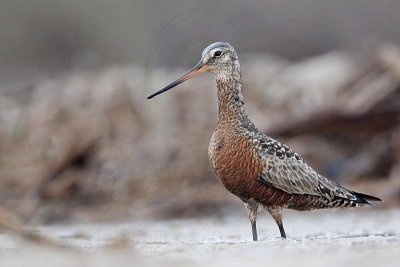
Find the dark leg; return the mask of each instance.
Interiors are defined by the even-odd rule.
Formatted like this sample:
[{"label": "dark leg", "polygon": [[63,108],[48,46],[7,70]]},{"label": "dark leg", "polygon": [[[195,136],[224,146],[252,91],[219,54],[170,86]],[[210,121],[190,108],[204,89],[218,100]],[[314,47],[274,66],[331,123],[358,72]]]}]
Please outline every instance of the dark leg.
[{"label": "dark leg", "polygon": [[278,223],[278,225],[280,232],[282,238],[286,239],[286,236],[284,228],[282,222],[280,223]]},{"label": "dark leg", "polygon": [[252,221],[251,222],[252,227],[253,241],[258,241],[257,232],[256,224],[256,220]]},{"label": "dark leg", "polygon": [[252,200],[249,201],[245,202],[245,206],[248,213],[249,218],[251,223],[252,229],[253,241],[258,241],[257,232],[256,222],[259,204],[255,202]]},{"label": "dark leg", "polygon": [[286,236],[282,221],[282,208],[280,207],[276,207],[270,208],[272,207],[266,207],[267,210],[271,215],[278,226],[278,227],[280,231],[281,237],[284,239],[286,239]]}]

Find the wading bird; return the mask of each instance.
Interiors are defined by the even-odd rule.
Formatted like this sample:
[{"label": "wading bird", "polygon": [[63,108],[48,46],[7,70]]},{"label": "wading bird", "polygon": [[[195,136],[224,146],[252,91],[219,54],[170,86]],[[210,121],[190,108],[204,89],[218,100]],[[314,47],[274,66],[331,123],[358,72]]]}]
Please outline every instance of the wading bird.
[{"label": "wading bird", "polygon": [[209,144],[208,154],[211,165],[216,175],[227,190],[241,199],[244,203],[251,223],[253,240],[257,240],[257,234],[256,221],[259,208],[263,207],[270,213],[278,226],[282,238],[287,238],[282,222],[282,209],[306,210],[345,207],[355,207],[372,204],[368,201],[380,201],[379,198],[349,190],[319,174],[304,161],[300,156],[285,145],[261,133],[249,118],[244,107],[243,97],[241,91],[242,85],[240,67],[237,54],[232,46],[225,42],[216,42],[204,49],[200,62],[191,70],[180,78],[148,97],[149,99],[168,90],[193,77],[206,71],[210,72],[216,77],[218,102],[218,119],[216,127]]}]

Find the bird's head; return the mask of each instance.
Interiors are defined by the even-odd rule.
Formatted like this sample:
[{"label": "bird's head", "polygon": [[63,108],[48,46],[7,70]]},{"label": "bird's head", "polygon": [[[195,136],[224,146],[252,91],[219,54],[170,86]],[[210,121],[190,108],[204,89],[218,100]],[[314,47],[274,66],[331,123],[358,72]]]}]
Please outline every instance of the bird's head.
[{"label": "bird's head", "polygon": [[[157,95],[169,90],[185,81],[206,71],[210,72],[219,79],[226,79],[232,75],[239,75],[239,68],[238,57],[233,47],[229,43],[225,42],[217,42],[210,45],[204,49],[202,53],[202,57],[198,64],[186,74],[176,80],[160,90],[147,97],[147,99],[150,99]],[[233,71],[237,69],[237,74]]]}]

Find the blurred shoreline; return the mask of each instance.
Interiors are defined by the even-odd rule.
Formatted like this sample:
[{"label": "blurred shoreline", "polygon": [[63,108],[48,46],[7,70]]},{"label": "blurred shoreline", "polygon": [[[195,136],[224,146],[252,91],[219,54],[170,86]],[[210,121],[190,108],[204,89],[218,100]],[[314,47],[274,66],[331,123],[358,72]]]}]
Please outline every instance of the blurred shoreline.
[{"label": "blurred shoreline", "polygon": [[[227,194],[212,173],[207,157],[208,142],[215,124],[216,116],[215,85],[213,79],[206,75],[193,82],[188,82],[161,98],[151,101],[144,100],[147,94],[143,88],[158,88],[184,71],[169,71],[161,69],[146,75],[144,69],[132,65],[106,68],[96,71],[79,71],[66,73],[55,79],[46,79],[14,92],[0,92],[0,192],[3,207],[13,210],[26,221],[49,223],[74,218],[74,210],[91,210],[98,206],[99,217],[108,218],[122,215],[126,207],[136,207],[128,217],[138,214],[155,218],[189,217],[198,214],[222,214],[225,206],[230,206],[233,199]],[[334,52],[295,63],[291,63],[266,54],[244,55],[242,61],[244,92],[247,108],[259,129],[286,143],[299,153],[319,172],[346,185],[351,184],[351,189],[382,197],[385,201],[380,207],[398,206],[400,197],[400,161],[399,124],[400,52],[395,46],[382,46],[371,60]],[[98,217],[93,211],[92,218]]]}]

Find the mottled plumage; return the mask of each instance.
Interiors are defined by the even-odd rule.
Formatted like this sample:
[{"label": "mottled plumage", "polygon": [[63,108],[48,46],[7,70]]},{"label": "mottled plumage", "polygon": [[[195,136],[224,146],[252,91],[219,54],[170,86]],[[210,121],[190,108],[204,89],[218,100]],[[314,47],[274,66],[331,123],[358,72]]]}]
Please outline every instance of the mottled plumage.
[{"label": "mottled plumage", "polygon": [[245,111],[243,97],[241,91],[242,86],[239,61],[236,52],[230,44],[223,42],[213,43],[203,51],[201,61],[189,72],[179,79],[149,97],[151,98],[174,87],[184,81],[204,71],[208,71],[215,75],[217,81],[218,111],[218,118],[217,125],[210,141],[208,153],[211,165],[216,175],[227,190],[241,199],[245,204],[252,226],[253,240],[257,240],[256,220],[259,208],[264,207],[272,216],[279,228],[282,238],[286,237],[282,222],[281,210],[285,208],[300,210],[305,210],[340,207],[355,207],[371,203],[367,201],[379,201],[379,198],[351,191],[320,175],[308,165],[304,161],[300,156],[285,145],[261,133],[251,121]]}]

